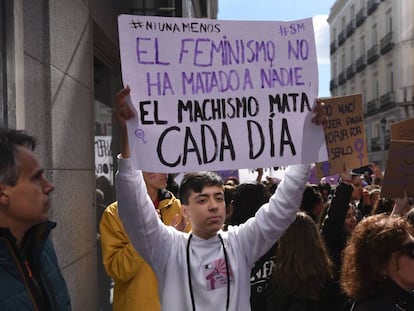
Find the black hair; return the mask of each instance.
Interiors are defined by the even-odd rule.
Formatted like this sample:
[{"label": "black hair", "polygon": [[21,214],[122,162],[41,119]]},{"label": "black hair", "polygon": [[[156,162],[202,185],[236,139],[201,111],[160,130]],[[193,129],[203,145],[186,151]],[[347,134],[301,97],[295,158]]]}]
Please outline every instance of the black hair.
[{"label": "black hair", "polygon": [[262,205],[268,201],[268,197],[267,192],[265,186],[261,183],[242,183],[236,187],[233,200],[233,206],[234,210],[229,222],[230,225],[238,225],[244,223],[248,219],[254,216],[257,211]]},{"label": "black hair", "polygon": [[194,172],[185,174],[180,186],[179,191],[179,198],[182,204],[188,205],[189,201],[188,202],[189,198],[192,191],[197,193],[201,193],[204,187],[209,186],[214,186],[223,187],[223,181],[219,175],[213,172],[207,171],[201,172]]},{"label": "black hair", "polygon": [[0,128],[0,183],[4,183],[8,185],[12,186],[16,185],[18,178],[19,168],[19,164],[17,160],[17,147],[20,146],[26,147],[33,151],[36,145],[36,139],[25,131],[5,128]]}]

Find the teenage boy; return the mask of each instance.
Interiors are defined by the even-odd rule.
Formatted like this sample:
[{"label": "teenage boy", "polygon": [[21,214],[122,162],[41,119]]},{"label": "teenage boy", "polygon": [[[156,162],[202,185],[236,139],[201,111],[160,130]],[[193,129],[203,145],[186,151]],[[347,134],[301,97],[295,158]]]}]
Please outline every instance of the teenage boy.
[{"label": "teenage boy", "polygon": [[[221,310],[250,311],[250,273],[252,266],[277,240],[295,218],[310,171],[310,165],[297,165],[289,167],[283,180],[268,203],[261,207],[254,218],[239,226],[230,226],[225,233],[222,229],[226,215],[223,182],[216,174],[210,172],[190,173],[185,176],[180,187],[180,198],[184,214],[188,217],[192,228],[192,233],[184,233],[164,225],[160,220],[147,193],[141,171],[133,170],[129,159],[130,153],[126,130],[121,133],[121,154],[119,158],[119,169],[116,179],[116,188],[120,217],[133,245],[142,256],[152,267],[158,278],[162,310],[174,311],[195,310],[200,311]],[[118,94],[114,113],[120,124],[135,116],[124,99],[131,92],[127,87]],[[317,104],[313,121],[318,124],[326,119],[321,104]]]}]

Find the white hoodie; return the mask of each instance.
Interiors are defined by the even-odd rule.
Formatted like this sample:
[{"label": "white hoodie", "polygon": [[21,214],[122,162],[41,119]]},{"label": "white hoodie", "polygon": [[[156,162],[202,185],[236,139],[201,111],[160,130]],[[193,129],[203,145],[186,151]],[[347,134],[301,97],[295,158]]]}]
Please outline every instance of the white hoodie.
[{"label": "white hoodie", "polygon": [[[148,262],[157,275],[162,309],[166,311],[192,311],[192,305],[188,275],[187,248],[190,234],[181,232],[172,227],[166,226],[160,220],[148,195],[141,171],[133,170],[129,159],[119,159],[119,169],[116,179],[116,187],[119,215],[133,245],[141,256]],[[268,203],[262,206],[253,218],[239,226],[230,226],[226,232],[219,231],[226,249],[230,270],[230,280],[229,311],[250,311],[250,271],[255,261],[267,252],[294,220],[299,207],[310,170],[310,165],[295,165],[288,168],[283,180]],[[223,248],[218,235],[206,240],[193,235],[189,248],[189,261],[191,277],[191,288],[194,294],[195,310],[200,311],[226,311],[227,292],[227,275]]]}]

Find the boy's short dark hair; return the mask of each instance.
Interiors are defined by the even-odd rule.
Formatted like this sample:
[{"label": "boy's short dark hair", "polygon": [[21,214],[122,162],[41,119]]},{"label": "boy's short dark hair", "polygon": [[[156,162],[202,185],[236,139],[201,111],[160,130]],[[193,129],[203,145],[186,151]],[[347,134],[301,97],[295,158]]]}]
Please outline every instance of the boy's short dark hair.
[{"label": "boy's short dark hair", "polygon": [[8,185],[12,186],[16,185],[19,173],[19,164],[16,159],[17,146],[23,146],[29,148],[30,150],[34,150],[36,143],[36,139],[32,136],[26,133],[25,131],[5,128],[0,128],[0,183],[4,183]]},{"label": "boy's short dark hair", "polygon": [[201,172],[194,172],[185,174],[180,186],[179,193],[179,198],[182,204],[187,205],[189,197],[192,191],[197,193],[201,193],[204,187],[209,186],[214,186],[223,187],[223,181],[221,177],[216,173],[207,171]]}]

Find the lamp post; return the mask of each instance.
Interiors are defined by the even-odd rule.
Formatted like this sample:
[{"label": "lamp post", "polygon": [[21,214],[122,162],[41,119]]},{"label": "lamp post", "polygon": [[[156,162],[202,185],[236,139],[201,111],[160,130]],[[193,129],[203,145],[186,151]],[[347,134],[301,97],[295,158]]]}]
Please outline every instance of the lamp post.
[{"label": "lamp post", "polygon": [[386,150],[385,145],[385,132],[387,120],[386,120],[384,116],[380,121],[380,123],[382,131],[382,150],[384,151]]}]

